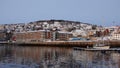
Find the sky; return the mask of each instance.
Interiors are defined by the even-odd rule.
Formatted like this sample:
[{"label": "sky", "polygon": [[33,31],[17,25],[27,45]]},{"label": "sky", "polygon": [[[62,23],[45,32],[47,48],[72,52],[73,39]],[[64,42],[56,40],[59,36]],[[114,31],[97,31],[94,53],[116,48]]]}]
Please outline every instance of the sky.
[{"label": "sky", "polygon": [[87,23],[98,25],[106,26],[119,25],[120,27],[120,0],[0,0],[0,24],[8,24],[23,23],[27,23],[36,21],[41,20],[51,20],[49,19],[64,20],[77,21]]}]

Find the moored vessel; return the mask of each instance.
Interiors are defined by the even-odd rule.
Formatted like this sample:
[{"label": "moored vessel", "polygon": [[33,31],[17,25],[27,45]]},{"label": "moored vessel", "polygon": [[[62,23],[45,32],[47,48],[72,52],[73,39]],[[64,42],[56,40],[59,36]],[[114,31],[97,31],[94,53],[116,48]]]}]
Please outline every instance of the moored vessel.
[{"label": "moored vessel", "polygon": [[109,49],[111,47],[109,45],[99,44],[95,44],[93,47],[93,48],[98,49]]}]

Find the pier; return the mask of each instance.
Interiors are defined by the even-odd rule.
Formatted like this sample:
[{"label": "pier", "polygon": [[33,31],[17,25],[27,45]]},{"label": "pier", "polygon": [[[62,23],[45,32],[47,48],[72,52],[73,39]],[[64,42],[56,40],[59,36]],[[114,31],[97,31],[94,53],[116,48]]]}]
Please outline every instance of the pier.
[{"label": "pier", "polygon": [[85,48],[75,47],[72,49],[76,50],[80,50],[87,51],[120,51],[120,48],[116,48],[104,49],[99,49],[89,48]]}]

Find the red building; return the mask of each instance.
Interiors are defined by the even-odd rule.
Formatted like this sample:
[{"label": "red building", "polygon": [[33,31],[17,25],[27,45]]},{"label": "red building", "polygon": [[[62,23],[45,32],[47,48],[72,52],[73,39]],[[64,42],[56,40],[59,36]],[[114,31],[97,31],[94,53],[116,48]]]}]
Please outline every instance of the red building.
[{"label": "red building", "polygon": [[14,33],[13,37],[15,37],[17,42],[37,42],[44,41],[51,38],[51,34],[50,31],[41,30],[39,31],[34,31],[22,32],[18,32]]},{"label": "red building", "polygon": [[70,40],[68,39],[73,37],[72,33],[68,32],[64,32],[60,31],[54,32],[47,30],[41,30],[39,31],[34,31],[22,32],[18,32],[14,33],[13,37],[11,38],[17,42],[42,42],[50,40],[54,41],[58,40],[61,41],[65,41]]}]

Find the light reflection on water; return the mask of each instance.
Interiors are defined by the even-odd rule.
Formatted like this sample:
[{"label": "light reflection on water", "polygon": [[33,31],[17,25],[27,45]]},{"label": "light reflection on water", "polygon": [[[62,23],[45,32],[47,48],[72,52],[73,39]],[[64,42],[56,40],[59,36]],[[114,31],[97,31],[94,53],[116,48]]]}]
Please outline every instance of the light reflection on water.
[{"label": "light reflection on water", "polygon": [[0,48],[0,68],[120,68],[120,51],[87,51],[77,50],[73,50],[73,48],[65,47],[52,47],[30,46],[19,46],[5,45],[1,45]]}]

